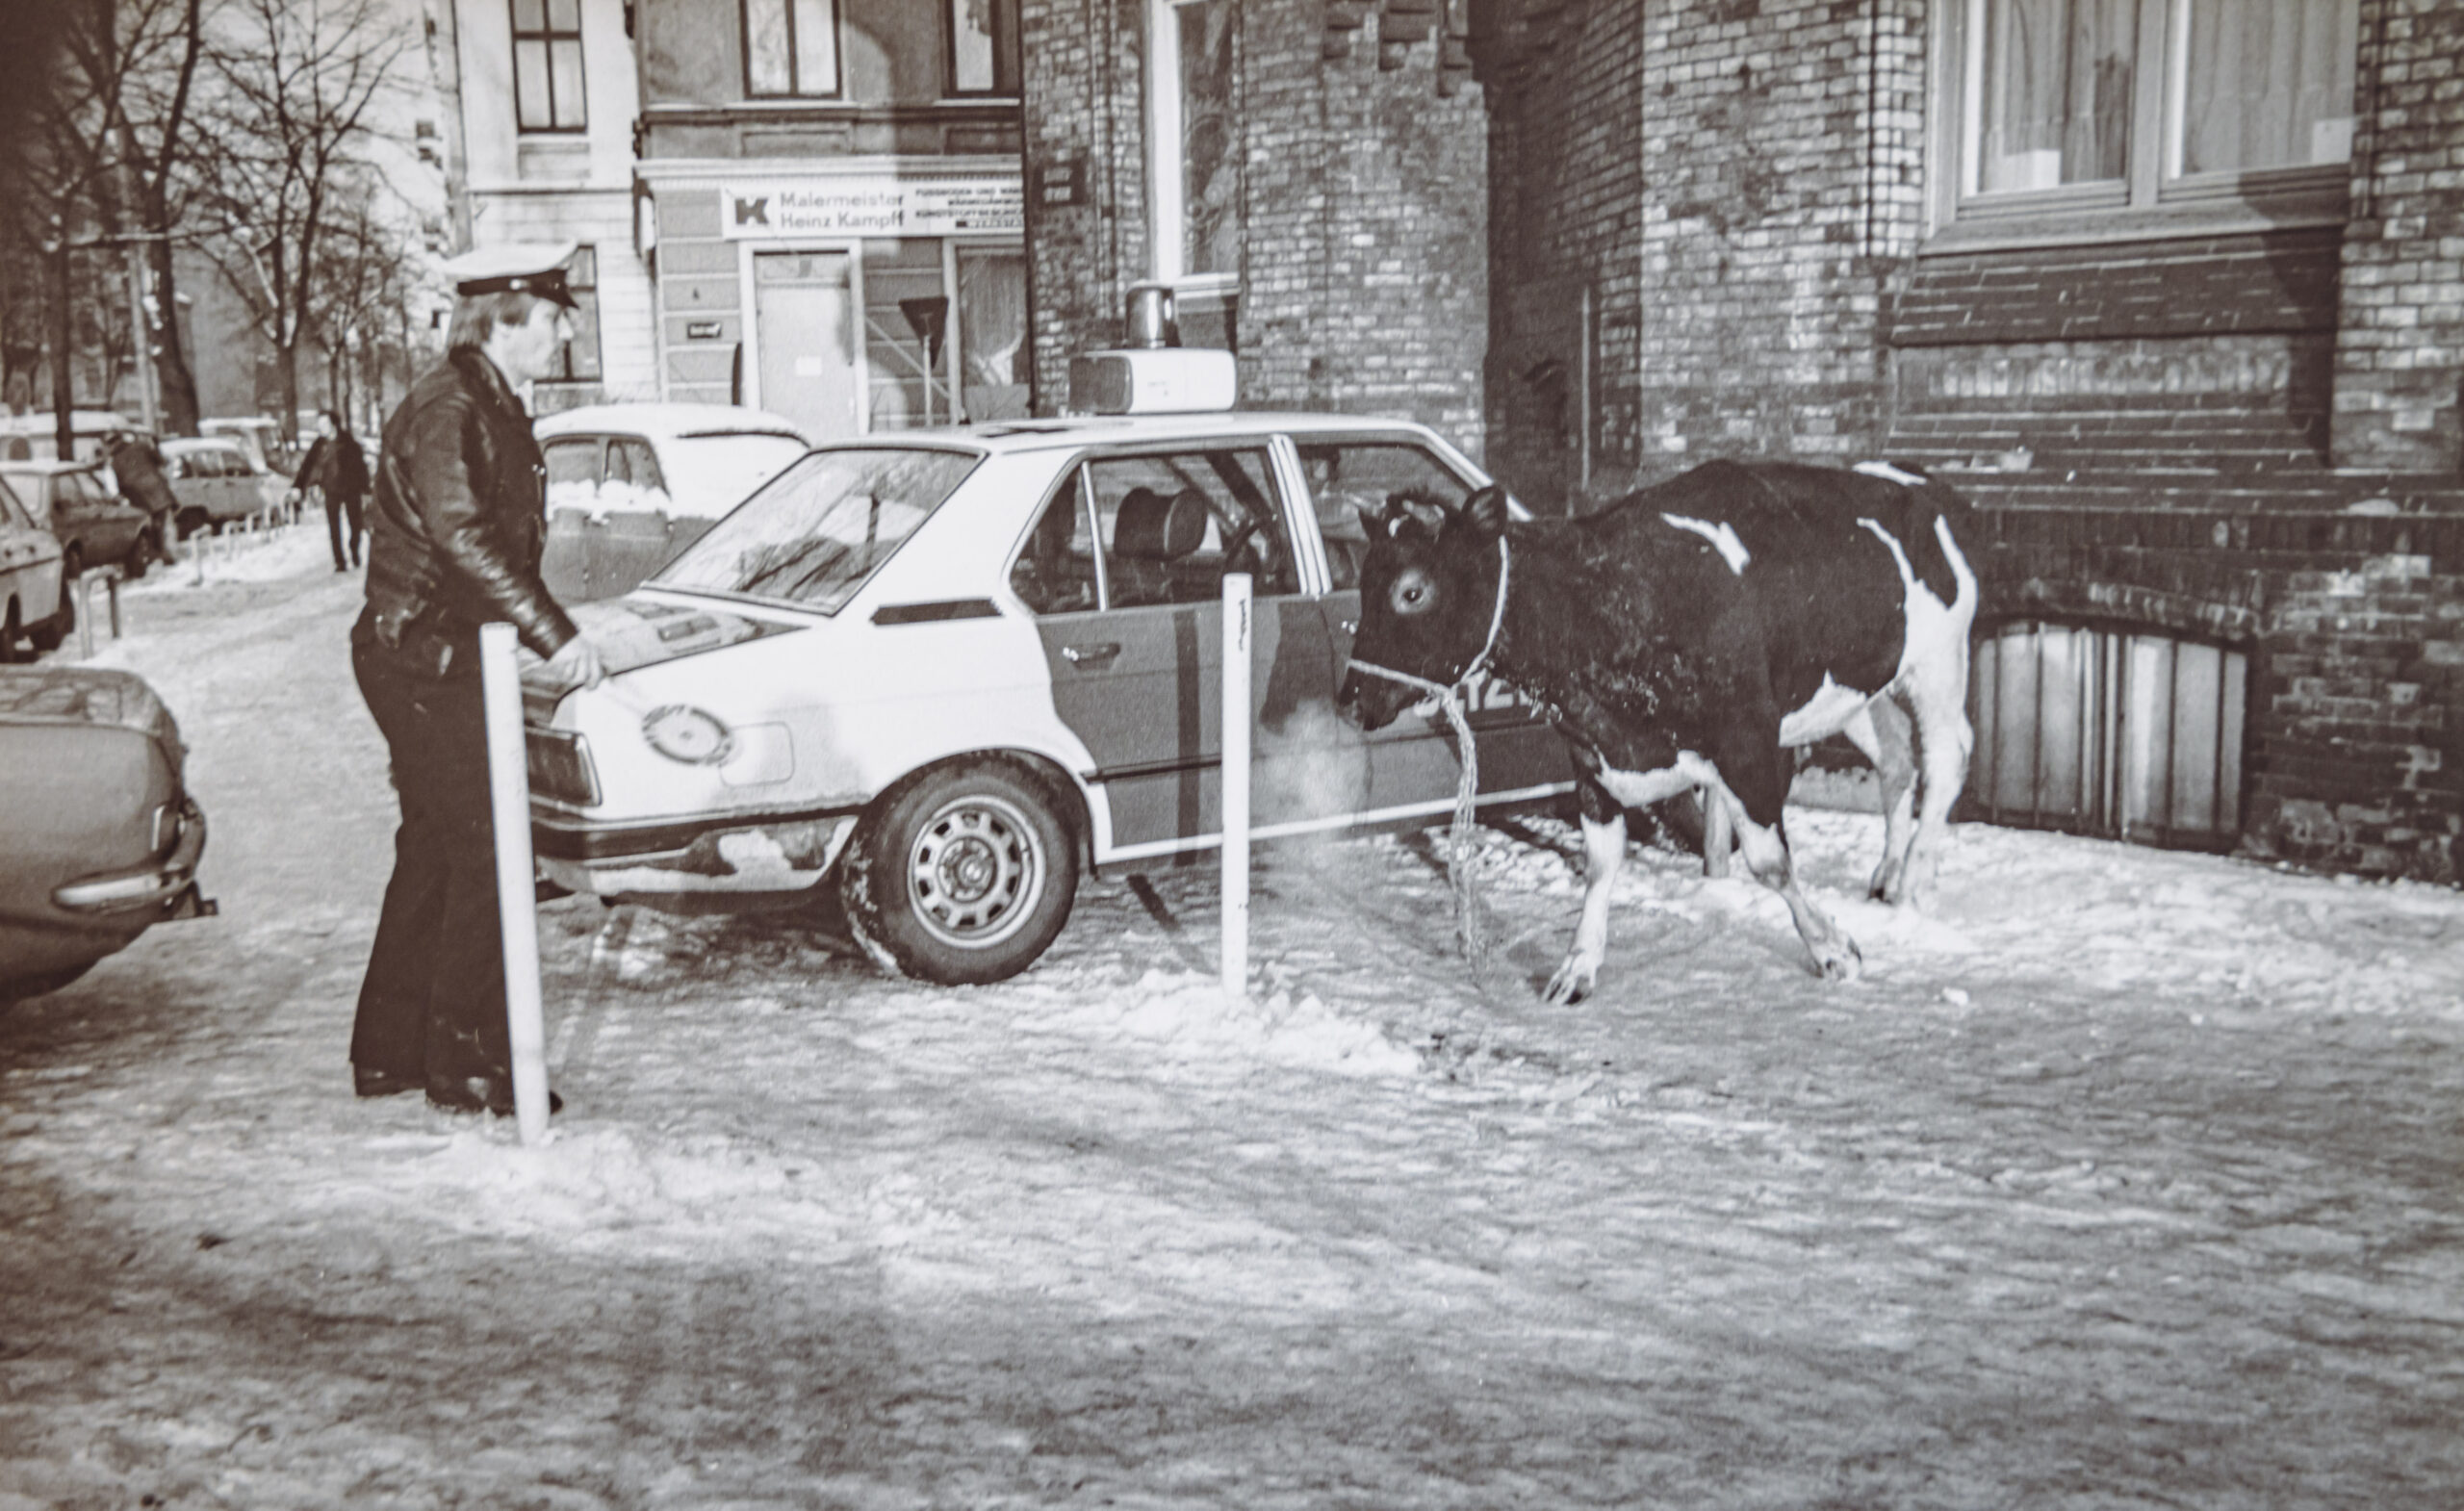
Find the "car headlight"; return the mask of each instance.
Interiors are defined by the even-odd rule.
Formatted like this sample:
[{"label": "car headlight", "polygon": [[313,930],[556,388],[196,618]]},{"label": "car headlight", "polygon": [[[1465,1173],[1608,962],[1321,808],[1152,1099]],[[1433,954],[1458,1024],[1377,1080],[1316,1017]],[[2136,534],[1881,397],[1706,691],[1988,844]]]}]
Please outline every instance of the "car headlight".
[{"label": "car headlight", "polygon": [[726,762],[734,752],[735,739],[728,725],[705,710],[685,704],[668,704],[653,710],[644,719],[642,734],[651,747],[669,758],[687,764],[714,765]]}]

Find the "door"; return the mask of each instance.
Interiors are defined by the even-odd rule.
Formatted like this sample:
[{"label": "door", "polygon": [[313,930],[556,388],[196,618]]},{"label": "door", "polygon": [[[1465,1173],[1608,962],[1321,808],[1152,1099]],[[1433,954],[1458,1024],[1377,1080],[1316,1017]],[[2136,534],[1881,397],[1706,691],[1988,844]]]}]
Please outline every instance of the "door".
[{"label": "door", "polygon": [[1095,458],[1080,465],[1047,506],[1012,574],[1013,586],[1038,614],[1058,712],[1094,756],[1093,784],[1111,808],[1115,858],[1195,849],[1220,834],[1221,579],[1230,571],[1247,571],[1253,578],[1251,697],[1253,721],[1252,822],[1258,829],[1346,807],[1342,782],[1318,781],[1315,757],[1327,748],[1306,729],[1314,718],[1332,718],[1325,697],[1333,673],[1317,606],[1301,595],[1288,520],[1267,447],[1251,443]]},{"label": "door", "polygon": [[796,421],[810,439],[817,442],[856,435],[860,431],[858,407],[860,390],[848,255],[830,252],[758,252],[753,257],[759,406]]},{"label": "door", "polygon": [[[1401,436],[1295,438],[1334,591],[1321,602],[1335,679],[1341,681],[1360,615],[1359,566],[1369,540],[1360,510],[1379,510],[1399,499],[1459,506],[1470,495],[1471,485],[1426,448]],[[1476,744],[1480,794],[1522,793],[1571,782],[1572,769],[1562,739],[1537,717],[1536,709],[1494,680],[1484,679],[1472,693],[1467,710]],[[1383,729],[1366,735],[1366,770],[1359,807],[1363,811],[1379,812],[1452,799],[1459,785],[1461,764],[1448,718],[1435,711],[1407,712]]]}]

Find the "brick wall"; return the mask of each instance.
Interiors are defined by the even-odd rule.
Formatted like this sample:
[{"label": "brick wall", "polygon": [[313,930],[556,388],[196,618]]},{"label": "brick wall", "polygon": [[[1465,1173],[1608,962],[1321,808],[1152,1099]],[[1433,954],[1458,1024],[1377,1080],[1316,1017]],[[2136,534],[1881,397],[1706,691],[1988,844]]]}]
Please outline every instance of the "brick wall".
[{"label": "brick wall", "polygon": [[2345,244],[2335,387],[2334,454],[2339,465],[2401,471],[2455,471],[2464,446],[2464,425],[2459,425],[2459,382],[2464,380],[2464,7],[2451,0],[2363,0],[2352,215]]},{"label": "brick wall", "polygon": [[[1759,454],[1832,459],[1871,454],[1884,426],[1888,393],[1877,340],[1885,290],[1914,245],[1922,195],[1923,5],[1911,0],[1842,6],[1822,0],[1567,6],[1549,0],[1499,0],[1474,48],[1497,106],[1496,182],[1519,186],[1518,215],[1492,234],[1500,295],[1494,304],[1499,471],[1536,504],[1578,507],[1707,456]],[[1587,288],[1595,310],[1587,385],[1579,310]]]},{"label": "brick wall", "polygon": [[[1237,319],[1241,400],[1245,407],[1325,409],[1413,418],[1432,425],[1476,456],[1484,449],[1486,415],[1481,389],[1488,303],[1486,116],[1479,90],[1459,87],[1461,48],[1418,0],[1241,0],[1235,53],[1235,113],[1245,229]],[[1119,343],[1127,291],[1151,269],[1143,89],[1145,6],[1139,0],[1021,0],[1038,412],[1059,411],[1070,354]],[[1055,205],[1037,192],[1075,164],[1082,203]]]},{"label": "brick wall", "polygon": [[1983,519],[1988,613],[1997,618],[2035,616],[2151,627],[2240,649],[2251,657],[2243,851],[2356,874],[2455,881],[2464,858],[2464,518],[2451,492],[2382,500],[2400,514],[2045,509],[1989,511]]}]

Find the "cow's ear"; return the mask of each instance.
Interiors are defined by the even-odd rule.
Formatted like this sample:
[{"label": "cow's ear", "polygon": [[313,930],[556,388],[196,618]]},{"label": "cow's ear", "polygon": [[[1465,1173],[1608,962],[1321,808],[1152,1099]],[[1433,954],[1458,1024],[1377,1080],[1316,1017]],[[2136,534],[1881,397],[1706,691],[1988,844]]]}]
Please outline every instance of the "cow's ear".
[{"label": "cow's ear", "polygon": [[1486,535],[1502,534],[1509,517],[1508,495],[1502,486],[1491,484],[1473,493],[1463,506],[1463,516],[1476,528]]}]

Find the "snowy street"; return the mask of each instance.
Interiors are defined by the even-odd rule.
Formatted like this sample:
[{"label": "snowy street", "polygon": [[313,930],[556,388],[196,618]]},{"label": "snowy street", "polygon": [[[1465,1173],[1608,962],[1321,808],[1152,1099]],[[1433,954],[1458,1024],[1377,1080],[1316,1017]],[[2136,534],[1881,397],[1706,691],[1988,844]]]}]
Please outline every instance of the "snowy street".
[{"label": "snowy street", "polygon": [[303,528],[224,560],[204,587],[174,566],[126,594],[129,637],[96,657],[144,673],[179,715],[211,832],[203,877],[219,917],[161,926],[65,991],[0,1012],[0,1508],[1136,1507],[2454,1507],[2464,1482],[2464,890],[2309,878],[2241,861],[1965,825],[1953,833],[1937,911],[1909,917],[1861,900],[1880,820],[1792,809],[1808,888],[1860,941],[1866,974],[1845,986],[1816,980],[1777,896],[1641,845],[1626,869],[1598,995],[1572,1009],[1543,1003],[1580,898],[1579,839],[1545,819],[1485,829],[1479,884],[1500,954],[1476,974],[1454,952],[1441,832],[1261,850],[1249,1002],[1218,994],[1215,862],[1092,880],[1050,956],[1000,986],[930,988],[829,952],[790,918],[678,917],[568,898],[541,910],[555,1138],[526,1151],[506,1122],[352,1097],[345,1048],[392,849],[383,747],[351,681],[345,637],[362,590]]}]

